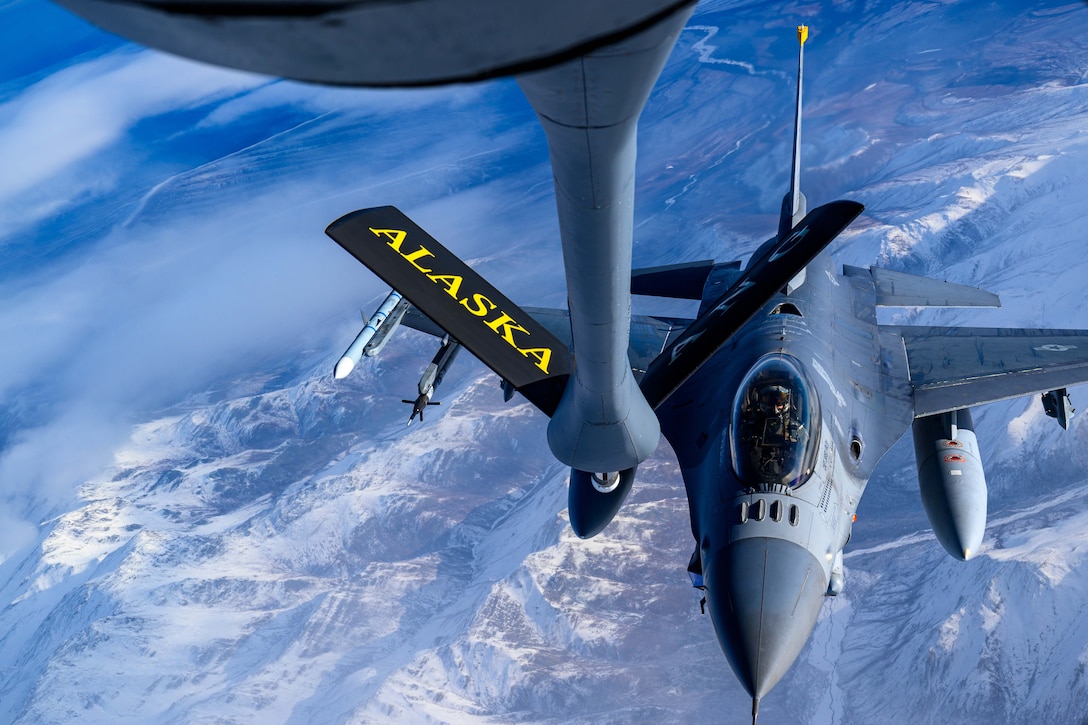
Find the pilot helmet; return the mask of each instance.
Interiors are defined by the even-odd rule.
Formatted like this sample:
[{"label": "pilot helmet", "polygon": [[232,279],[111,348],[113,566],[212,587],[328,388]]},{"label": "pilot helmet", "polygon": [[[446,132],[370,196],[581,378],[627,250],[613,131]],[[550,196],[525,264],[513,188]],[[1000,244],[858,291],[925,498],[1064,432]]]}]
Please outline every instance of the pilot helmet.
[{"label": "pilot helmet", "polygon": [[786,388],[780,385],[771,385],[762,389],[760,393],[760,408],[763,413],[770,415],[780,415],[788,409],[788,392]]}]

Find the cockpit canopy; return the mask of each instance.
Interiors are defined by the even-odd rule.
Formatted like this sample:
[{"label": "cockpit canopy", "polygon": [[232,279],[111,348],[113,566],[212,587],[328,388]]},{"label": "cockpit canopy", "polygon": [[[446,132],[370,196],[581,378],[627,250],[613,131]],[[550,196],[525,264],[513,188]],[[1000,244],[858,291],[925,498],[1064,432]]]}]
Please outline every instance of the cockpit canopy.
[{"label": "cockpit canopy", "polygon": [[742,483],[753,488],[770,485],[797,486],[807,480],[816,462],[821,420],[818,395],[795,358],[781,353],[762,357],[752,368],[742,382],[735,398],[732,414],[730,445],[734,472]]}]

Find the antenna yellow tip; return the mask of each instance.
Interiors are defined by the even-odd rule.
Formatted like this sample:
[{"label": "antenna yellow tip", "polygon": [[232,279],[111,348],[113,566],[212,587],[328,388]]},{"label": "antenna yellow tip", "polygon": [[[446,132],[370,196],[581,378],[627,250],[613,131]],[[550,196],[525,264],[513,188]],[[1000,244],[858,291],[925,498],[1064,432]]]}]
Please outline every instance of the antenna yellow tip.
[{"label": "antenna yellow tip", "polygon": [[799,42],[803,47],[808,38],[808,34],[809,28],[805,25],[798,25],[797,28],[797,34]]}]

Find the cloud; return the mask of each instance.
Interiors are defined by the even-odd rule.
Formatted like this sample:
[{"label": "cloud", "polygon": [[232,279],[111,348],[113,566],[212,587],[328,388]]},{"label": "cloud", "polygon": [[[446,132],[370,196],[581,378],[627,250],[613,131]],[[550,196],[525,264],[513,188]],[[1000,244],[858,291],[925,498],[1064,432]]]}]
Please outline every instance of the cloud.
[{"label": "cloud", "polygon": [[[120,231],[60,274],[42,274],[0,306],[0,333],[7,344],[0,345],[0,399],[15,406],[24,398],[29,411],[0,451],[0,494],[9,517],[35,523],[69,505],[81,484],[112,465],[113,452],[129,438],[133,425],[220,381],[259,373],[295,348],[300,356],[316,345],[324,345],[343,317],[355,316],[355,303],[377,291],[380,284],[346,261],[346,254],[321,235],[320,211],[301,215],[293,220],[269,216],[257,222],[227,203],[219,211],[200,220],[153,227],[141,224]],[[255,201],[258,208],[279,204],[289,208],[298,201],[299,189],[284,187]],[[23,543],[28,530],[21,528],[0,539],[0,557]]]},{"label": "cloud", "polygon": [[[382,293],[383,286],[321,232],[330,221],[355,208],[395,202],[427,224],[448,232],[465,219],[466,231],[450,243],[469,257],[488,250],[489,233],[505,225],[518,248],[547,236],[540,218],[554,225],[552,206],[532,197],[533,212],[487,227],[497,208],[522,208],[528,203],[506,175],[524,176],[527,167],[509,164],[510,153],[536,143],[532,172],[548,182],[544,141],[525,132],[526,109],[504,113],[474,105],[485,88],[467,87],[429,91],[363,92],[316,88],[212,69],[149,52],[125,50],[63,70],[16,95],[0,109],[0,154],[11,154],[25,173],[0,181],[0,201],[6,224],[48,224],[57,210],[68,209],[73,220],[64,233],[87,240],[0,282],[0,413],[1,417],[0,492],[13,519],[33,522],[71,503],[79,486],[111,465],[113,451],[126,442],[133,426],[222,380],[240,378],[318,346],[329,348],[329,369],[355,330],[357,309]],[[195,110],[194,121],[142,148],[130,134],[145,119],[183,109]],[[232,149],[206,162],[191,163],[193,140]],[[237,127],[261,129],[287,115],[293,124],[236,144]],[[17,546],[32,529],[20,526],[0,542],[0,557]],[[451,110],[472,121],[436,127],[433,118]]]},{"label": "cloud", "polygon": [[[25,226],[51,214],[109,176],[98,169],[87,170],[85,166],[99,154],[117,144],[138,121],[163,113],[226,98],[271,83],[267,78],[239,72],[223,70],[148,51],[134,51],[128,48],[59,71],[22,91],[0,106],[0,158],[4,159],[6,173],[0,175],[0,208],[7,207],[7,226]],[[66,195],[54,189],[46,200],[34,191],[53,181],[69,189]],[[29,196],[33,199],[32,209],[25,208]]]},{"label": "cloud", "polygon": [[0,154],[10,163],[17,162],[20,173],[0,177],[0,196],[8,196],[29,188],[114,143],[132,125],[143,118],[196,103],[204,103],[269,83],[268,79],[253,75],[217,69],[149,51],[134,52],[125,50],[67,68],[35,84],[0,107]]},{"label": "cloud", "polygon": [[364,114],[388,116],[416,113],[432,108],[438,103],[458,108],[480,103],[491,87],[487,84],[466,85],[439,89],[373,89],[323,86],[291,81],[277,80],[225,101],[209,113],[197,126],[204,127],[229,125],[270,107],[288,105],[318,113],[334,112],[349,106]]}]

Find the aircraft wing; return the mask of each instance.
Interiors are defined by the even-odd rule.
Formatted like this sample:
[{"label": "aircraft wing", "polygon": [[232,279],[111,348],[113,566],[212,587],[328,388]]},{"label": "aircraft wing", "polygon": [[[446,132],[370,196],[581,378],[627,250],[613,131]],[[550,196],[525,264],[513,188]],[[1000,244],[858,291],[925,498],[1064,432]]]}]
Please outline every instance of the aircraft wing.
[{"label": "aircraft wing", "polygon": [[996,294],[977,288],[876,267],[861,268],[844,264],[843,271],[845,276],[871,279],[876,306],[895,307],[1000,307],[1000,299]]},{"label": "aircraft wing", "polygon": [[1088,382],[1088,330],[882,326],[882,330],[895,331],[902,339],[910,381],[914,394],[914,415],[920,417],[975,405],[1054,390]]}]

